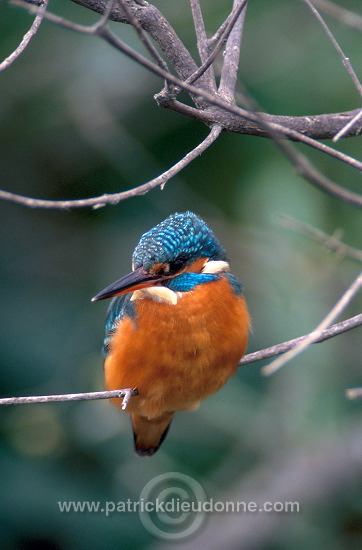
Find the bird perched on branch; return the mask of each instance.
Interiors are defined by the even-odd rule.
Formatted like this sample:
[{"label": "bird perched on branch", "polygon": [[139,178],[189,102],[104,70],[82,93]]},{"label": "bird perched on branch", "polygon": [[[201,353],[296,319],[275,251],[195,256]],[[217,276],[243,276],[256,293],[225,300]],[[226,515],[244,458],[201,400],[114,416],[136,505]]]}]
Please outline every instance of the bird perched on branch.
[{"label": "bird perched on branch", "polygon": [[[131,398],[126,410],[131,414],[136,454],[142,456],[152,456],[163,442],[175,412],[196,409],[201,400],[220,389],[236,371],[239,362],[246,349],[250,322],[247,308],[238,279],[230,273],[225,251],[204,221],[191,212],[174,214],[143,235],[133,254],[132,272],[109,286],[94,297],[93,301],[114,297],[108,311],[104,344],[105,366],[105,380],[107,389],[137,388],[138,395]],[[119,409],[121,400],[117,398],[111,400]]]}]

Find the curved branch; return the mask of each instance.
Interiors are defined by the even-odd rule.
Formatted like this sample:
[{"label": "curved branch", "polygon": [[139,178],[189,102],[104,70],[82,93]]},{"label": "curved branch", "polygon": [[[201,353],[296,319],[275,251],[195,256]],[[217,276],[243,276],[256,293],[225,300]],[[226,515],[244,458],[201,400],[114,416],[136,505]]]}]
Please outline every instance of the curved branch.
[{"label": "curved branch", "polygon": [[[204,122],[220,124],[225,130],[233,131],[228,123],[229,118],[237,118],[239,125],[244,126],[246,121],[258,128],[258,135],[271,137],[293,163],[299,173],[311,182],[330,194],[356,206],[362,206],[362,196],[346,189],[331,181],[317,170],[304,156],[293,149],[287,144],[282,144],[281,137],[302,142],[334,157],[362,171],[362,163],[337,151],[317,142],[303,133],[309,133],[306,129],[299,132],[293,129],[274,122],[276,117],[262,113],[248,111],[229,103],[214,93],[210,93],[208,90],[188,84],[152,62],[131,48],[111,32],[109,28],[102,25],[91,28],[81,28],[80,32],[84,32],[96,34],[111,45],[154,73],[166,79],[168,82],[179,86],[190,94],[198,105],[208,105],[207,111],[185,107],[184,112],[196,114],[199,119],[206,115]],[[102,205],[106,202],[89,199],[79,201],[62,201],[62,208],[71,207],[82,207],[92,205]],[[158,103],[169,108],[173,107],[181,112],[180,103],[170,98],[168,92],[157,95]],[[362,131],[362,120],[360,119],[345,135],[355,135]],[[330,115],[319,115],[318,120],[318,133],[323,125],[322,118],[329,119]],[[67,22],[62,22],[63,25],[74,30],[79,30],[80,26]],[[295,120],[301,117],[289,117],[287,123],[284,116],[278,119],[283,119],[285,124],[292,125]],[[148,191],[146,184],[129,196],[135,195]],[[314,117],[302,117],[303,121],[310,128]],[[11,194],[3,192],[3,198],[12,201]],[[112,195],[106,195],[107,203],[113,203]],[[337,114],[330,116],[339,118],[347,113]],[[44,205],[39,207],[52,207],[47,200]],[[128,197],[121,194],[116,202]],[[142,0],[138,0],[140,5],[148,4]],[[345,119],[343,124],[338,127],[345,126]]]},{"label": "curved branch", "polygon": [[48,0],[42,0],[38,13],[37,13],[34,21],[29,30],[23,37],[23,38],[18,46],[4,61],[0,63],[0,72],[7,68],[21,55],[28,45],[30,41],[36,34],[44,18],[48,4]]},{"label": "curved branch", "polygon": [[[208,90],[203,80],[204,74],[198,77],[198,87],[186,82],[199,69],[186,48],[168,22],[156,8],[143,0],[126,0],[129,7],[141,26],[159,45],[180,78],[178,78],[159,67],[124,43],[107,28],[97,29],[91,33],[98,35],[120,51],[155,74],[178,86],[202,102],[203,109],[207,106],[207,110],[195,109],[173,100],[169,95],[161,92],[155,96],[160,105],[210,125],[214,123],[221,124],[226,131],[263,137],[270,137],[265,124],[261,124],[261,116],[234,105],[230,105],[220,97]],[[302,141],[310,145],[307,141],[308,137],[315,140],[332,139],[342,127],[359,114],[360,109],[343,112],[301,116],[287,116],[266,114],[262,115],[266,123],[280,125],[275,130],[280,132],[287,138],[293,141]],[[98,13],[104,13],[107,0],[71,0]],[[125,11],[117,4],[111,11],[109,19],[124,23],[129,23]],[[80,32],[86,32],[81,27],[53,16],[48,16],[49,19],[70,29]],[[362,119],[359,119],[343,136],[352,137],[362,134]],[[42,0],[25,0],[27,4],[39,5]],[[355,167],[362,170],[362,163],[356,162]]]},{"label": "curved branch", "polygon": [[[148,33],[151,37],[159,46],[165,55],[171,65],[182,80],[185,80],[196,71],[198,67],[192,56],[170,24],[156,7],[149,3],[143,0],[124,0],[128,7],[128,9],[136,19],[142,29]],[[75,3],[103,15],[107,5],[107,0],[70,0]],[[109,15],[110,20],[121,23],[130,24],[129,16],[120,3],[116,3],[112,8]],[[198,78],[198,86],[207,88],[207,80],[203,74]]]},{"label": "curved branch", "polygon": [[129,190],[123,192],[103,195],[86,199],[56,200],[38,199],[9,192],[0,189],[0,199],[32,208],[51,209],[56,209],[60,210],[90,207],[97,208],[103,207],[107,204],[117,204],[121,201],[133,197],[142,195],[157,187],[163,187],[167,182],[178,173],[193,160],[202,153],[215,141],[222,131],[222,126],[214,125],[207,137],[184,157],[169,169],[155,178],[144,184]]},{"label": "curved branch", "polygon": [[[252,112],[235,105],[230,104],[222,98],[203,89],[182,81],[173,75],[166,72],[143,56],[139,54],[118,38],[107,28],[107,27],[103,27],[98,30],[97,34],[109,43],[154,73],[177,85],[194,96],[203,98],[210,108],[206,111],[190,108],[186,109],[184,113],[198,113],[203,121],[209,125],[214,124],[219,124],[227,131],[238,131],[231,129],[228,123],[229,114],[234,115],[233,119],[238,119],[240,126],[250,125],[250,121],[258,131],[254,135],[269,137],[274,133],[293,141],[299,141],[341,160],[362,171],[362,163],[310,138],[305,128],[298,131],[293,128],[293,121],[301,119],[309,126],[318,118],[320,126],[327,117],[341,117],[350,113],[342,113],[330,115],[316,115],[316,117],[294,117],[276,116],[263,113]],[[183,105],[167,97],[167,94],[158,94],[157,99],[160,105],[171,108],[173,104]],[[356,135],[357,130],[362,134],[362,119],[358,125],[354,127],[351,134],[347,133],[346,135]],[[352,117],[359,110],[351,111]],[[220,110],[214,108],[219,106]]]}]

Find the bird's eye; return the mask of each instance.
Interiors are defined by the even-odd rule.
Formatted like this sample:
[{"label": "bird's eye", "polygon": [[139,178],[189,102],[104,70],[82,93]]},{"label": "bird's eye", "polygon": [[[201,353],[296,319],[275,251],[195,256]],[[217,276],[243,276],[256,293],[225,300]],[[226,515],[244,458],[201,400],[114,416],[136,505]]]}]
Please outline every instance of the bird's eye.
[{"label": "bird's eye", "polygon": [[186,259],[182,257],[179,257],[174,260],[170,262],[160,263],[153,265],[150,271],[151,274],[165,276],[173,276],[183,270],[187,263]]},{"label": "bird's eye", "polygon": [[182,270],[185,265],[186,261],[186,259],[182,257],[179,257],[165,265],[168,265],[167,274],[172,275]]}]

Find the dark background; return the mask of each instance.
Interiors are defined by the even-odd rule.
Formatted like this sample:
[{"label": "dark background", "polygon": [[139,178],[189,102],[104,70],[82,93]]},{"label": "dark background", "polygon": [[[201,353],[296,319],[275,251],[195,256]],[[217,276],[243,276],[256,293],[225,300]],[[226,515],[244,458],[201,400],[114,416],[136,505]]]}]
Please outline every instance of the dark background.
[{"label": "dark background", "polygon": [[[199,547],[211,548],[217,531],[226,544],[231,533],[240,547],[264,549],[361,548],[362,506],[358,461],[361,456],[360,403],[345,400],[345,388],[361,385],[361,330],[357,329],[308,350],[272,378],[261,377],[259,362],[243,367],[221,392],[205,401],[197,412],[178,413],[162,449],[151,460],[134,456],[130,422],[105,401],[64,404],[41,404],[1,408],[0,547],[5,549],[158,548],[163,545],[143,528],[137,514],[60,514],[57,501],[110,501],[137,500],[145,482],[166,471],[189,474],[203,486],[209,498],[221,500],[300,500],[303,511],[295,515],[212,516],[200,534]],[[101,350],[106,303],[90,303],[91,296],[130,270],[131,254],[141,234],[173,212],[192,209],[207,221],[227,249],[234,273],[243,281],[253,321],[249,352],[299,336],[314,328],[356,276],[361,266],[279,226],[276,215],[281,212],[333,234],[337,230],[347,244],[361,247],[360,214],[356,208],[329,197],[300,178],[270,140],[260,138],[226,134],[161,190],[99,210],[47,211],[1,202],[1,392],[3,396],[71,393],[104,389]],[[0,76],[0,146],[1,188],[39,198],[65,199],[86,197],[125,190],[149,180],[170,167],[207,135],[207,127],[157,106],[153,99],[163,83],[95,37],[79,35],[45,22],[25,53]],[[359,108],[359,96],[323,30],[301,2],[290,0],[260,0],[249,5],[242,50],[241,79],[258,102],[269,113],[302,115]],[[0,53],[3,60],[17,45],[32,21],[28,13],[0,2]],[[329,177],[358,192],[362,188],[357,172],[332,159],[301,147]],[[188,2],[156,2],[196,56]],[[358,73],[362,74],[361,33],[327,20]],[[84,24],[97,19],[81,7],[54,0],[49,9]],[[212,33],[225,18],[231,3],[204,2],[207,27]],[[131,28],[111,24],[121,37],[142,52]],[[361,150],[361,138],[349,139],[337,147],[357,157]],[[356,298],[344,313],[343,319],[360,312],[361,298]],[[359,0],[338,3],[360,12]]]}]

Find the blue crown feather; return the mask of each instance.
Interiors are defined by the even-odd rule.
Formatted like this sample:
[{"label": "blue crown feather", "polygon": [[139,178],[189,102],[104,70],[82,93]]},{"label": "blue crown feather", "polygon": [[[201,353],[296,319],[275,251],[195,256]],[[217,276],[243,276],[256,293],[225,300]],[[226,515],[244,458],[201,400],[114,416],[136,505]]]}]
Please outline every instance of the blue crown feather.
[{"label": "blue crown feather", "polygon": [[133,254],[133,263],[135,269],[142,266],[148,272],[154,264],[172,262],[178,259],[182,259],[185,265],[192,263],[196,258],[203,257],[213,260],[226,260],[226,253],[224,249],[216,238],[214,234],[204,221],[191,212],[184,213],[175,213],[143,235]]}]

